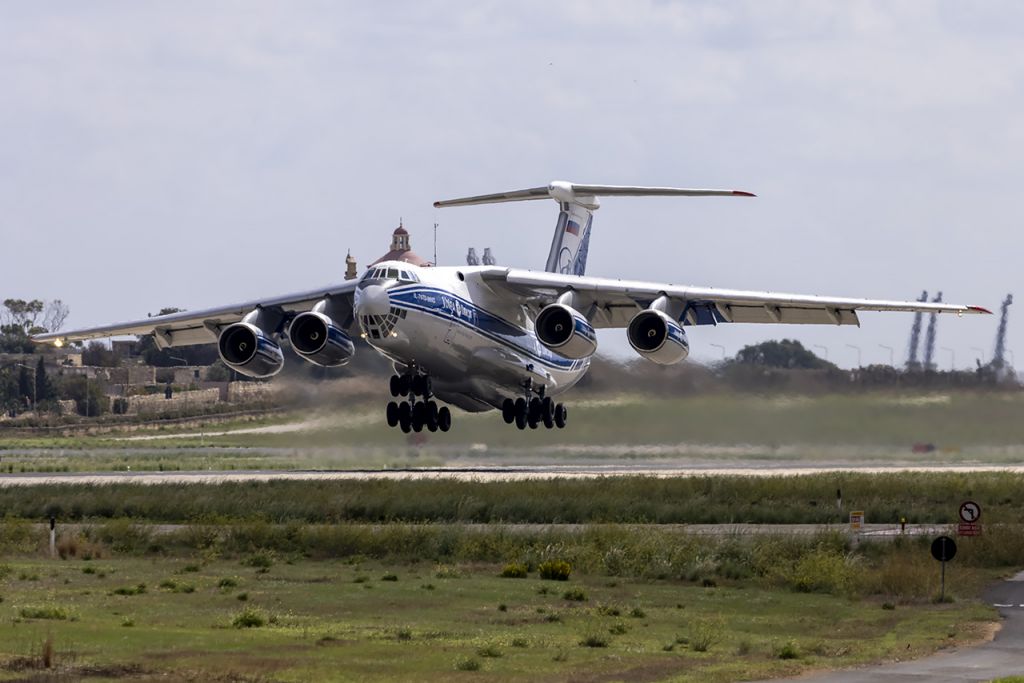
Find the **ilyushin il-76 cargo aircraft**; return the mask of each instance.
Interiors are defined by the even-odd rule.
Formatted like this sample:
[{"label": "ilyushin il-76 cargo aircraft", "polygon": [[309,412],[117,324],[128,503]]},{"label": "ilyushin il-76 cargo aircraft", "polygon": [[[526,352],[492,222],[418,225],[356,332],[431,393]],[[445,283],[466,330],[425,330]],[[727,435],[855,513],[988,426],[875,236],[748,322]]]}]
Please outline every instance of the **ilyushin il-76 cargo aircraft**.
[{"label": "ilyushin il-76 cargo aircraft", "polygon": [[859,311],[947,312],[959,314],[990,313],[981,307],[938,303],[873,300],[720,289],[584,276],[594,216],[601,197],[683,196],[751,197],[743,191],[594,185],[557,181],[542,187],[435,202],[435,208],[546,199],[556,200],[560,209],[544,272],[496,266],[420,267],[400,260],[375,263],[358,279],[304,292],[94,328],[40,335],[35,340],[57,344],[120,335],[153,335],[158,348],[216,342],[221,360],[235,371],[254,378],[269,378],[280,371],[284,365],[283,341],[302,359],[326,367],[345,365],[354,356],[356,333],[394,365],[386,422],[405,431],[448,431],[453,421],[448,403],[471,413],[499,409],[505,422],[519,428],[565,428],[569,411],[553,399],[571,388],[587,371],[598,344],[595,328],[624,328],[629,344],[642,358],[667,366],[684,360],[689,352],[686,327],[743,323],[859,325]]}]

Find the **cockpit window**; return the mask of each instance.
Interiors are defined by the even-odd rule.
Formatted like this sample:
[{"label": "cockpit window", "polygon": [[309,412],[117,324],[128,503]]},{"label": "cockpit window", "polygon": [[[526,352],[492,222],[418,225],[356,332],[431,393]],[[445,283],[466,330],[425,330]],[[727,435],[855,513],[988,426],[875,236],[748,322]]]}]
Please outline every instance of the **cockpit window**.
[{"label": "cockpit window", "polygon": [[398,279],[398,270],[395,268],[388,268],[386,277],[389,279]]}]

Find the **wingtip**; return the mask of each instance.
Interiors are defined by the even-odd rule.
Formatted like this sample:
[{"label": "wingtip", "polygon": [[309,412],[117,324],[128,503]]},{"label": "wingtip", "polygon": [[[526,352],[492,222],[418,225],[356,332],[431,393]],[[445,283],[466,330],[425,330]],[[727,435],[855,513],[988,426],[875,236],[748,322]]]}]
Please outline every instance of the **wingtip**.
[{"label": "wingtip", "polygon": [[978,313],[992,315],[992,311],[983,307],[979,306],[967,306],[968,310]]},{"label": "wingtip", "polygon": [[733,196],[754,197],[758,196],[755,194],[750,192],[737,190],[732,191]]}]

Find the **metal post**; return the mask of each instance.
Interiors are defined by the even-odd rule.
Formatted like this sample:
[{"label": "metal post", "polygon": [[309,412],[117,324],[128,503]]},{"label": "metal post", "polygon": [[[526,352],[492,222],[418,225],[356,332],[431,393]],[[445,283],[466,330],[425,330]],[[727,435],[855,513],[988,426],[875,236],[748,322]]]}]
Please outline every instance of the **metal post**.
[{"label": "metal post", "polygon": [[50,523],[50,552],[51,558],[56,558],[55,528],[55,517],[51,516],[49,521]]},{"label": "metal post", "polygon": [[947,347],[939,347],[943,350],[949,352],[950,356],[950,369],[951,371],[955,370],[955,350],[951,348]]},{"label": "metal post", "polygon": [[862,356],[861,347],[856,345],[850,344],[846,344],[847,347],[856,350],[857,354],[857,359],[858,359],[857,363],[858,367],[862,367]]},{"label": "metal post", "polygon": [[709,345],[720,350],[722,357],[723,362],[726,356],[726,349],[724,345],[713,343]]},{"label": "metal post", "polygon": [[829,355],[828,348],[828,347],[818,344],[817,344],[812,345],[816,348],[823,350],[824,354],[824,359],[827,363]]},{"label": "metal post", "polygon": [[878,346],[889,351],[890,359],[890,366],[894,366],[894,351],[893,347],[887,345],[879,344]]},{"label": "metal post", "polygon": [[944,559],[941,563],[941,577],[940,598],[940,602],[944,602],[945,571],[946,562]]}]

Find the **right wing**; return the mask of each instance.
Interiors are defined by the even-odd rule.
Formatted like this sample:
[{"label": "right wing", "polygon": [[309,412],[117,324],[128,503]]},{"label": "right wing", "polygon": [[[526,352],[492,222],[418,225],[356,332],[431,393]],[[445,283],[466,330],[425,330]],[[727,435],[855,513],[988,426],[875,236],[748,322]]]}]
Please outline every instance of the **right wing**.
[{"label": "right wing", "polygon": [[525,304],[550,304],[569,291],[576,297],[578,309],[586,315],[595,328],[625,328],[634,315],[662,296],[674,302],[682,325],[716,325],[720,323],[761,323],[859,325],[858,311],[888,311],[969,314],[990,314],[988,310],[978,306],[912,301],[896,301],[724,289],[579,276],[508,268],[490,268],[481,271],[482,277],[491,287],[502,287]]},{"label": "right wing", "polygon": [[[31,337],[34,342],[61,345],[70,342],[125,335],[154,335],[158,346],[162,348],[216,342],[221,328],[238,321],[257,308],[274,314],[280,321],[278,332],[296,314],[310,310],[320,301],[328,299],[340,310],[352,310],[353,296],[358,280],[349,280],[344,283],[308,291],[195,311],[188,311],[103,326],[43,334]],[[349,320],[337,321],[347,328],[353,323],[350,313]]]}]

